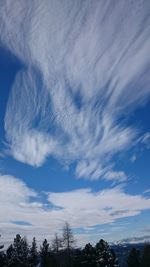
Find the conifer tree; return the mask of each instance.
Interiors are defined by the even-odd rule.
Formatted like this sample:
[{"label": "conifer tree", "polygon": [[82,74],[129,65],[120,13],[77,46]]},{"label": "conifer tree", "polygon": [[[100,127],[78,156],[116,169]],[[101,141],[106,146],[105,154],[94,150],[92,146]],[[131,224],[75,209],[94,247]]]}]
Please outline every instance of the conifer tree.
[{"label": "conifer tree", "polygon": [[29,257],[29,246],[25,237],[21,239],[21,251],[22,251],[21,255],[22,253],[21,258],[22,263],[23,261],[23,265],[24,267],[27,266],[28,267],[29,265],[29,261],[28,263]]},{"label": "conifer tree", "polygon": [[96,257],[95,250],[91,244],[90,243],[86,244],[86,245],[82,252],[82,260],[81,262],[82,266],[89,267],[95,267],[96,265]]},{"label": "conifer tree", "polygon": [[[0,250],[4,248],[4,245],[0,245]],[[0,236],[1,238],[1,234]]]},{"label": "conifer tree", "polygon": [[32,243],[29,254],[29,265],[30,267],[34,267],[37,266],[38,260],[38,254],[36,240],[34,236]]},{"label": "conifer tree", "polygon": [[14,252],[14,249],[12,243],[7,249],[6,254],[7,262],[7,266],[11,266],[12,261],[13,263],[14,254],[13,256]]},{"label": "conifer tree", "polygon": [[8,248],[6,253],[7,257],[7,266],[12,267],[27,267],[29,266],[28,259],[29,248],[27,242],[25,238],[20,238],[22,237],[18,234],[14,240],[13,245],[10,245]]},{"label": "conifer tree", "polygon": [[46,267],[50,266],[50,255],[49,251],[50,253],[49,244],[47,241],[47,240],[46,238],[43,242],[42,246],[40,248],[40,253],[43,266]]},{"label": "conifer tree", "polygon": [[[6,256],[4,252],[2,251],[0,251],[0,266],[4,266],[6,261]],[[0,245],[0,250],[4,248],[4,245]],[[1,238],[1,234],[0,236]]]},{"label": "conifer tree", "polygon": [[139,252],[136,248],[132,248],[129,255],[127,260],[128,266],[129,267],[140,267],[140,256]]},{"label": "conifer tree", "polygon": [[144,248],[143,254],[142,257],[142,262],[141,266],[144,267],[149,267],[150,265],[150,244],[146,244]]},{"label": "conifer tree", "polygon": [[118,267],[119,265],[114,252],[112,252],[107,242],[102,239],[96,244],[95,248],[96,250],[96,261],[97,267]]}]

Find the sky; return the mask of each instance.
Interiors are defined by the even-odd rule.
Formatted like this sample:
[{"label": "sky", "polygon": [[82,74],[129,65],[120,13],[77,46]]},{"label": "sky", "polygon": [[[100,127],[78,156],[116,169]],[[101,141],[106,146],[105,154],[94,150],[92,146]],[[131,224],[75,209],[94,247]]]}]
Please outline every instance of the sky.
[{"label": "sky", "polygon": [[66,221],[70,224],[79,245],[89,242],[96,242],[101,238],[110,242],[132,237],[150,236],[150,125],[150,61],[149,57],[150,37],[150,1],[146,0],[99,1],[95,0],[48,0],[0,0],[0,7],[0,228],[1,240],[8,244],[18,232],[30,240],[34,235],[40,243],[45,237],[50,241],[56,232],[60,233]]}]

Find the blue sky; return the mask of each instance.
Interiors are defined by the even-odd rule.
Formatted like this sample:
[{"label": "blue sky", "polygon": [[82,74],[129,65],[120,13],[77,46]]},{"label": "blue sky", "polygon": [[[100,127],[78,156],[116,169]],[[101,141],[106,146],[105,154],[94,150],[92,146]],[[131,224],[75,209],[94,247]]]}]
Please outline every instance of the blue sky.
[{"label": "blue sky", "polygon": [[6,243],[18,232],[30,238],[36,235],[40,242],[46,235],[50,240],[56,231],[60,232],[65,222],[69,222],[73,229],[79,244],[90,241],[95,242],[101,238],[111,241],[134,236],[144,236],[149,235],[150,207],[150,170],[149,166],[150,158],[150,125],[149,121],[150,109],[149,67],[150,27],[149,15],[150,7],[149,1],[109,1],[31,1],[16,0],[8,3],[1,1],[0,10],[0,138],[0,231]]}]

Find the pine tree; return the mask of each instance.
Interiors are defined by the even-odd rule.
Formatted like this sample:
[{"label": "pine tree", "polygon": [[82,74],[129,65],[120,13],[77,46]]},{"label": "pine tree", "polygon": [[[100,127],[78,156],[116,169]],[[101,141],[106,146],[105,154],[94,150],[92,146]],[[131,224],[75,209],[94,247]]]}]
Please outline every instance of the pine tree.
[{"label": "pine tree", "polygon": [[115,267],[119,267],[119,265],[118,258],[117,258],[115,253],[113,249],[111,249],[112,257],[112,265],[111,266]]},{"label": "pine tree", "polygon": [[83,258],[83,251],[80,249],[76,249],[73,256],[73,267],[83,267],[84,265],[82,263],[84,259]]},{"label": "pine tree", "polygon": [[50,266],[50,253],[49,244],[46,239],[43,241],[42,247],[41,245],[40,249],[40,253],[43,266],[46,267]]},{"label": "pine tree", "polygon": [[28,267],[29,265],[28,260],[29,248],[27,242],[25,238],[20,238],[22,237],[18,234],[14,240],[13,245],[10,245],[7,250],[6,252],[7,258],[7,266],[12,267]]},{"label": "pine tree", "polygon": [[95,267],[96,265],[96,257],[95,250],[91,244],[90,243],[86,244],[86,245],[82,252],[82,258],[81,262],[82,266],[89,267]]},{"label": "pine tree", "polygon": [[138,250],[135,249],[137,248],[132,248],[128,257],[127,264],[128,262],[128,267],[140,267],[140,255]]},{"label": "pine tree", "polygon": [[114,251],[112,253],[112,251],[109,246],[107,242],[102,239],[96,244],[95,248],[96,250],[96,261],[97,265],[95,266],[100,267],[118,267],[119,265],[117,259],[116,259]]},{"label": "pine tree", "polygon": [[[4,248],[4,245],[0,245],[0,250]],[[1,238],[1,234],[0,236]]]},{"label": "pine tree", "polygon": [[[6,256],[4,252],[2,251],[0,251],[0,266],[4,266],[6,262]],[[0,245],[0,250],[4,248],[4,245]],[[1,234],[0,236],[1,238]]]},{"label": "pine tree", "polygon": [[149,267],[150,265],[150,244],[146,244],[144,248],[142,259],[142,263],[141,266],[144,267]]},{"label": "pine tree", "polygon": [[11,266],[11,264],[14,254],[13,256],[14,252],[14,249],[12,243],[7,249],[6,253],[7,261],[7,266]]},{"label": "pine tree", "polygon": [[30,267],[34,267],[37,266],[38,260],[38,254],[36,240],[34,236],[32,243],[29,253],[29,265]]},{"label": "pine tree", "polygon": [[21,254],[21,260],[23,264],[24,267],[27,266],[28,267],[29,265],[29,261],[28,263],[29,257],[29,246],[25,237],[21,239],[21,246],[22,254],[21,252],[22,256]]}]

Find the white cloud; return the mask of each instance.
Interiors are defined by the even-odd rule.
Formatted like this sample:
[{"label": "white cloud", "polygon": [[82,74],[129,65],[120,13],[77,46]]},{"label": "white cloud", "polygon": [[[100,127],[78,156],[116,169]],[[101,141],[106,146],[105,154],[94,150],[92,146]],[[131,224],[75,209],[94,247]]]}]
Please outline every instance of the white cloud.
[{"label": "white cloud", "polygon": [[148,148],[150,148],[150,132],[146,132],[140,139],[141,143],[143,144]]},{"label": "white cloud", "polygon": [[3,158],[5,156],[3,152],[0,152],[0,158]]},{"label": "white cloud", "polygon": [[[15,0],[16,3],[1,1],[0,6],[1,27],[0,32],[2,45],[13,53],[27,66],[17,74],[7,106],[5,121],[6,138],[9,145],[9,152],[16,159],[34,166],[41,166],[50,154],[61,161],[78,161],[76,172],[79,177],[87,177],[93,179],[99,178],[105,171],[106,166],[110,164],[113,156],[131,147],[134,143],[138,131],[132,127],[124,124],[123,117],[142,104],[150,95],[149,82],[149,75],[147,71],[149,64],[149,23],[148,19],[149,13],[149,3],[144,1],[121,1],[114,3],[110,1],[52,1],[42,0],[31,1]],[[119,180],[121,171],[113,178]],[[87,172],[83,167],[88,162]]]},{"label": "white cloud", "polygon": [[134,154],[131,158],[131,162],[133,163],[137,160],[137,156],[135,155]]},{"label": "white cloud", "polygon": [[[114,189],[109,189],[98,192],[92,192],[91,189],[76,190],[71,192],[61,193],[49,193],[49,202],[50,200],[54,206],[62,208],[69,216],[73,226],[74,224],[73,220],[75,220],[78,225],[83,227],[86,226],[92,226],[98,224],[109,223],[116,220],[117,218],[121,218],[131,216],[138,215],[143,208],[149,209],[149,200],[144,199],[140,196],[134,196],[124,193],[121,189],[117,188],[112,188]],[[74,214],[78,214],[78,216],[74,216]],[[87,215],[87,221],[85,219]],[[93,220],[95,222],[93,225]],[[80,222],[77,221],[80,220]]]},{"label": "white cloud", "polygon": [[[0,222],[1,234],[11,233],[10,238],[18,232],[26,235],[31,239],[35,234],[40,241],[43,238],[48,235],[50,239],[57,230],[59,233],[63,226],[65,221],[69,222],[73,228],[78,228],[90,229],[96,225],[109,224],[120,218],[130,217],[138,215],[143,211],[149,209],[150,205],[150,199],[144,197],[140,195],[131,195],[124,192],[123,189],[117,187],[96,192],[94,192],[90,189],[86,188],[67,192],[53,193],[51,192],[47,193],[47,200],[51,204],[43,203],[37,200],[41,193],[36,192],[30,188],[20,180],[10,175],[1,175],[0,178]],[[24,222],[24,225],[19,225],[19,222]]]},{"label": "white cloud", "polygon": [[142,233],[148,233],[149,235],[150,231],[150,226],[149,225],[145,225],[141,230]]},{"label": "white cloud", "polygon": [[108,168],[102,168],[104,167],[100,165],[99,161],[94,160],[88,161],[83,160],[79,162],[76,169],[76,173],[77,177],[85,177],[95,180],[104,175],[104,174],[107,169]]},{"label": "white cloud", "polygon": [[27,163],[34,166],[38,166],[42,165],[48,155],[55,152],[56,146],[56,142],[49,136],[47,134],[34,131],[29,132],[29,130],[27,134],[22,134],[19,139],[19,136],[17,136],[17,140],[14,139],[11,145],[11,150],[10,154],[16,159],[22,162]]},{"label": "white cloud", "polygon": [[148,189],[143,192],[145,194],[146,193],[150,193],[150,189]]},{"label": "white cloud", "polygon": [[88,179],[95,180],[99,179],[99,177],[103,177],[103,179],[110,181],[116,181],[123,182],[127,180],[128,178],[126,174],[122,171],[113,171],[112,168],[113,167],[112,165],[108,165],[107,167],[102,166],[99,161],[94,160],[88,161],[83,160],[79,162],[76,169],[76,173],[77,177],[87,177]]},{"label": "white cloud", "polygon": [[114,172],[116,171],[108,171],[104,176],[104,178],[107,180],[111,180],[109,181],[113,180],[111,181],[116,180],[117,182],[117,178],[119,181],[123,181],[122,182],[127,180],[127,178],[126,174],[122,171]]}]

